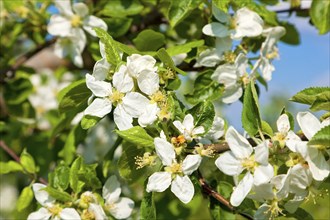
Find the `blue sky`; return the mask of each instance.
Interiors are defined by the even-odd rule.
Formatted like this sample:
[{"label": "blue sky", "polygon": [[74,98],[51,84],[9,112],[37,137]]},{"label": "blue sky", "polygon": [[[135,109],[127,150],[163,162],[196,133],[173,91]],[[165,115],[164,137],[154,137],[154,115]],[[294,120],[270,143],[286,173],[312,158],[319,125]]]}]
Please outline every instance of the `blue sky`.
[{"label": "blue sky", "polygon": [[[273,62],[276,69],[271,80],[268,85],[268,92],[262,87],[261,92],[260,100],[261,106],[261,113],[262,111],[262,106],[269,105],[270,103],[270,97],[275,94],[282,94],[287,99],[305,88],[313,86],[330,86],[330,69],[329,65],[330,55],[330,37],[329,33],[325,35],[319,35],[317,29],[309,24],[309,20],[305,18],[298,18],[292,15],[288,20],[287,15],[283,15],[281,20],[287,20],[295,25],[300,34],[300,45],[294,46],[279,42],[278,46],[280,55],[280,59]],[[242,132],[241,123],[241,117],[242,104],[239,101],[225,108],[223,114],[230,124]],[[295,104],[299,111],[304,111],[308,110],[308,105]],[[294,115],[298,112],[292,112]]]}]

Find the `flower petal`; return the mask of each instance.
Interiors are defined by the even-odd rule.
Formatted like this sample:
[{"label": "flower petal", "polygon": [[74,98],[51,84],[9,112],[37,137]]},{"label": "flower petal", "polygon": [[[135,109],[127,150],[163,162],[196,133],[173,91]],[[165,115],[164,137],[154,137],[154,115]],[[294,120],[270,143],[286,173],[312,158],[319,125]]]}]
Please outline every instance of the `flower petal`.
[{"label": "flower petal", "polygon": [[134,85],[133,78],[128,75],[127,72],[127,68],[125,65],[121,65],[118,71],[113,76],[113,85],[119,92],[124,93],[130,92],[133,89]]},{"label": "flower petal", "polygon": [[305,158],[308,163],[310,170],[312,173],[314,179],[318,181],[322,181],[328,176],[330,172],[330,168],[328,163],[325,159],[323,154],[322,151],[312,147],[308,147],[308,154],[307,158]]},{"label": "flower petal", "polygon": [[102,118],[106,115],[111,112],[112,106],[112,104],[110,100],[105,98],[106,99],[101,98],[97,98],[85,109],[84,114],[86,115],[90,115]]},{"label": "flower petal", "polygon": [[307,138],[309,140],[313,137],[315,133],[321,129],[321,124],[319,120],[312,114],[309,112],[299,112],[297,115],[297,119],[298,123],[304,134]]},{"label": "flower petal", "polygon": [[202,157],[199,155],[187,155],[183,162],[182,163],[182,170],[185,175],[190,175],[196,170],[197,170],[202,160]]},{"label": "flower petal", "polygon": [[128,218],[131,214],[133,210],[134,206],[134,201],[128,198],[124,197],[121,197],[109,210],[109,211],[113,217],[114,216],[117,219],[124,219]]},{"label": "flower petal", "polygon": [[107,24],[101,19],[92,15],[86,17],[83,22],[83,29],[89,33],[91,35],[95,37],[97,37],[97,35],[93,28],[96,27],[100,28],[104,30],[107,30]]},{"label": "flower petal", "polygon": [[289,119],[287,114],[282,114],[278,119],[276,123],[277,123],[277,130],[282,133],[286,133],[290,130],[290,126]]},{"label": "flower petal", "polygon": [[73,208],[64,208],[59,214],[60,218],[64,220],[79,220],[81,219],[79,213]]},{"label": "flower petal", "polygon": [[274,175],[274,171],[273,167],[269,164],[267,165],[260,165],[255,169],[254,174],[254,184],[257,185],[268,183]]},{"label": "flower petal", "polygon": [[73,15],[72,9],[71,6],[71,1],[69,0],[56,0],[58,1],[54,1],[54,3],[57,9],[59,10],[60,14],[62,14],[69,17]]},{"label": "flower petal", "polygon": [[73,5],[73,10],[76,14],[82,18],[86,17],[88,15],[89,11],[89,10],[86,4],[79,2],[74,4]]},{"label": "flower petal", "polygon": [[46,185],[38,183],[34,183],[32,186],[33,191],[36,199],[42,206],[47,206],[45,207],[52,205],[55,201],[56,200],[52,197],[44,190],[43,189],[47,187]]},{"label": "flower petal", "polygon": [[96,80],[100,81],[104,81],[106,78],[108,74],[110,68],[110,64],[107,62],[106,58],[103,58],[101,59],[95,63],[93,70],[93,74],[92,75],[95,79]]},{"label": "flower petal", "polygon": [[218,22],[212,22],[212,23],[205,25],[202,30],[205,35],[216,37],[222,38],[228,36],[229,36],[229,34],[228,27]]},{"label": "flower petal", "polygon": [[42,207],[39,210],[31,213],[29,215],[27,218],[27,220],[48,220],[51,216],[52,215],[46,208]]},{"label": "flower petal", "polygon": [[253,177],[251,173],[249,172],[247,173],[246,173],[242,180],[239,183],[234,190],[231,196],[230,201],[231,204],[236,207],[239,206],[250,191],[253,185]]},{"label": "flower petal", "polygon": [[93,213],[95,218],[95,220],[102,220],[107,219],[107,217],[101,205],[96,204],[94,203],[90,203],[88,209],[88,211]]},{"label": "flower petal", "polygon": [[149,177],[146,189],[147,192],[152,192],[150,191],[158,192],[162,192],[166,190],[171,184],[172,179],[171,177],[171,173],[167,172],[156,172]]},{"label": "flower petal", "polygon": [[260,16],[256,13],[246,8],[242,8],[237,11],[235,15],[236,25],[236,32],[232,36],[233,39],[239,39],[245,36],[248,37],[253,37],[257,36],[261,34],[263,30],[263,21]]},{"label": "flower petal", "polygon": [[268,163],[269,154],[269,150],[268,145],[269,147],[269,141],[267,140],[261,143],[257,146],[254,148],[255,152],[255,158],[256,162],[257,162],[263,165],[267,165]]},{"label": "flower petal", "polygon": [[114,115],[114,121],[116,124],[119,130],[126,130],[134,126],[132,124],[133,120],[132,116],[127,113],[121,104],[119,104],[115,109],[113,113]]},{"label": "flower petal", "polygon": [[159,75],[153,71],[148,69],[142,71],[137,78],[138,84],[139,87],[142,92],[148,95],[151,95],[158,91],[159,87]]},{"label": "flower petal", "polygon": [[215,162],[215,165],[224,173],[231,176],[238,175],[243,171],[243,168],[241,164],[241,161],[235,157],[235,156],[232,152],[228,151],[219,156]]},{"label": "flower petal", "polygon": [[199,54],[198,59],[197,57],[196,64],[195,63],[194,67],[199,67],[203,66],[208,67],[213,67],[218,63],[220,62],[221,58],[222,51],[221,54],[218,54],[217,50],[213,48],[214,49],[207,49]]},{"label": "flower petal", "polygon": [[225,103],[229,104],[235,102],[241,97],[243,93],[243,89],[242,89],[241,85],[237,84],[232,86],[226,87],[222,97],[222,101]]},{"label": "flower petal", "polygon": [[171,186],[171,190],[180,200],[181,201],[186,204],[190,202],[194,195],[194,187],[189,177],[185,175],[186,176],[180,177],[182,176],[177,175],[175,179],[173,181]]},{"label": "flower petal", "polygon": [[233,153],[237,158],[241,159],[248,158],[251,154],[253,150],[252,147],[246,139],[241,135],[231,126],[232,127],[229,127],[225,136],[226,141],[227,141],[230,148]]},{"label": "flower petal", "polygon": [[111,83],[110,83],[103,81],[99,81],[94,78],[95,77],[89,74],[86,74],[86,84],[88,88],[92,91],[95,96],[100,97],[106,97],[111,95],[112,93],[112,87]]},{"label": "flower petal", "polygon": [[71,23],[69,19],[60,15],[55,15],[57,14],[53,15],[52,15],[48,24],[47,29],[47,30],[51,35],[63,37],[67,37],[71,35],[71,32],[72,28]]},{"label": "flower petal", "polygon": [[139,125],[142,127],[147,127],[145,126],[150,125],[156,121],[158,117],[157,118],[157,113],[158,113],[160,109],[158,107],[156,103],[152,104],[148,104],[146,107],[145,111],[139,116],[138,121]]},{"label": "flower petal", "polygon": [[102,196],[107,202],[112,203],[116,202],[119,198],[121,193],[121,189],[120,184],[118,181],[116,176],[112,175],[107,180],[102,189]]},{"label": "flower petal", "polygon": [[225,65],[220,65],[214,72],[211,77],[213,80],[218,82],[219,83],[223,84],[227,87],[235,85],[237,82],[238,78],[237,73],[236,75],[237,70],[236,66],[228,64],[223,64]]},{"label": "flower petal", "polygon": [[157,69],[157,67],[155,67],[156,61],[153,57],[149,55],[144,55],[134,54],[128,57],[127,58],[127,65],[128,71],[131,76],[136,78],[143,70],[149,70],[156,71]]},{"label": "flower petal", "polygon": [[182,123],[183,126],[186,130],[191,131],[193,130],[194,126],[194,119],[192,115],[191,114],[187,114],[184,119]]},{"label": "flower petal", "polygon": [[271,213],[269,207],[270,206],[265,203],[263,204],[258,208],[253,217],[254,217],[255,220],[267,220],[271,219]]},{"label": "flower petal", "polygon": [[163,165],[168,166],[172,164],[172,163],[175,158],[175,153],[174,148],[172,145],[172,144],[161,138],[156,137],[154,140],[155,148],[157,154],[161,160],[163,164]]},{"label": "flower petal", "polygon": [[141,94],[137,92],[130,92],[129,94],[128,92],[122,100],[123,101],[122,103],[123,107],[127,113],[133,117],[138,117],[144,112],[146,107],[149,103],[150,102],[146,97]]}]

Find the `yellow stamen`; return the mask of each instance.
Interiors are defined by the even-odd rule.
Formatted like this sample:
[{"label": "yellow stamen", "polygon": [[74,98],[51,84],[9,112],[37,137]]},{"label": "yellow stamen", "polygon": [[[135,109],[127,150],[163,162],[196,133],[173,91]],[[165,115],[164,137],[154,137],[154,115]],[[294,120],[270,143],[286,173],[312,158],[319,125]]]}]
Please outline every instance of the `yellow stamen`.
[{"label": "yellow stamen", "polygon": [[258,165],[256,161],[255,160],[254,155],[253,155],[248,158],[244,159],[241,163],[242,166],[249,171],[252,171],[252,173],[257,165]]},{"label": "yellow stamen", "polygon": [[114,103],[121,103],[122,101],[123,96],[124,98],[124,94],[119,92],[120,91],[118,91],[114,89],[113,90],[112,95],[108,98]]},{"label": "yellow stamen", "polygon": [[155,164],[155,162],[156,156],[152,156],[150,152],[145,152],[147,153],[144,153],[143,157],[137,156],[135,158],[136,162],[134,163],[138,166],[137,167],[136,169],[140,169],[146,166],[151,166]]},{"label": "yellow stamen", "polygon": [[48,207],[48,210],[51,214],[52,212],[53,217],[54,216],[60,215],[59,214],[62,210],[62,208],[57,205],[53,205],[55,206]]},{"label": "yellow stamen", "polygon": [[83,24],[82,23],[81,17],[77,15],[73,15],[71,19],[71,23],[72,27],[79,27]]},{"label": "yellow stamen", "polygon": [[160,91],[157,91],[157,92],[150,96],[151,100],[151,103],[157,103],[164,102],[166,98],[164,94]]},{"label": "yellow stamen", "polygon": [[83,210],[83,211],[81,215],[81,219],[84,220],[95,220],[95,215],[94,213],[87,210]]}]

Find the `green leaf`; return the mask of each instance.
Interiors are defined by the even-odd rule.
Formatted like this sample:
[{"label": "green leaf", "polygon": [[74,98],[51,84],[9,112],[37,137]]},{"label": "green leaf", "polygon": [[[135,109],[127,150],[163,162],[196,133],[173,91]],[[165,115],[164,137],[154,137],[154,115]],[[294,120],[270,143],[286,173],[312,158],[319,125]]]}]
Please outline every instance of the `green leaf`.
[{"label": "green leaf", "polygon": [[71,196],[67,193],[53,188],[49,186],[47,186],[47,187],[42,190],[44,190],[52,197],[59,201],[66,202],[71,202],[73,200]]},{"label": "green leaf", "polygon": [[196,40],[198,41],[193,41],[183,44],[170,47],[166,49],[167,53],[171,56],[172,56],[184,53],[188,53],[194,48],[196,48],[204,45],[204,40]]},{"label": "green leaf", "polygon": [[23,74],[18,74],[18,76],[14,79],[9,81],[8,83],[4,84],[4,96],[7,104],[14,105],[20,104],[26,100],[33,90],[33,86],[30,81],[27,75],[25,74],[21,73]]},{"label": "green leaf", "polygon": [[[221,181],[218,183],[217,190],[219,193],[221,195],[228,200],[229,200],[230,197],[233,190],[233,186],[229,183],[224,181]],[[236,218],[235,214],[234,214],[225,207],[222,205],[220,205],[221,210],[220,215],[220,219],[233,220],[237,219]]]},{"label": "green leaf", "polygon": [[152,137],[141,127],[140,126],[136,126],[126,130],[116,130],[116,132],[120,137],[129,142],[138,146],[149,147],[154,145],[154,141]]},{"label": "green leaf", "polygon": [[330,14],[330,1],[320,0],[313,0],[310,10],[310,16],[312,21],[316,27],[319,31],[319,34],[326,34],[330,29],[330,24],[329,20]]},{"label": "green leaf", "polygon": [[178,119],[183,120],[184,116],[185,116],[185,112],[184,111],[185,107],[177,98],[174,92],[171,92],[168,96],[167,98],[168,108],[171,113],[171,119],[173,120]]},{"label": "green leaf", "polygon": [[264,134],[266,134],[270,137],[274,136],[273,135],[273,131],[271,127],[266,121],[262,120],[261,123],[261,128]]},{"label": "green leaf", "polygon": [[322,145],[326,147],[329,147],[330,145],[330,125],[324,127],[316,133],[308,143],[308,145]]},{"label": "green leaf", "polygon": [[288,217],[293,217],[300,220],[300,219],[303,220],[314,220],[314,217],[313,219],[312,215],[302,208],[298,208],[295,213],[291,214],[293,213],[287,213],[286,211],[285,216]]},{"label": "green leaf", "polygon": [[2,1],[3,6],[9,11],[14,11],[19,7],[24,6],[25,2],[24,0],[18,0],[12,1],[6,0],[8,1],[4,0],[6,1]]},{"label": "green leaf", "polygon": [[1,174],[6,174],[12,172],[23,172],[23,166],[22,168],[21,164],[17,163],[18,162],[12,161],[4,162],[0,161],[0,174],[3,175]]},{"label": "green leaf", "polygon": [[188,113],[190,113],[194,116],[195,122],[195,127],[199,126],[203,126],[206,134],[208,131],[212,126],[215,115],[215,112],[213,103],[210,101],[204,101],[194,106],[192,109],[188,110]]},{"label": "green leaf", "polygon": [[115,38],[122,36],[128,31],[131,26],[133,19],[129,18],[120,18],[112,17],[114,18],[110,18],[104,19],[108,26],[108,30],[109,34]]},{"label": "green leaf", "polygon": [[225,12],[228,12],[229,5],[231,1],[232,0],[214,0],[212,1],[215,6],[221,10]]},{"label": "green leaf", "polygon": [[194,89],[192,93],[188,94],[185,95],[186,100],[190,103],[192,104],[196,104],[202,101],[207,100],[212,101],[216,100],[221,97],[222,91],[220,84],[212,80],[211,77],[214,71],[210,70],[201,73],[196,79],[194,83]]},{"label": "green leaf", "polygon": [[190,13],[202,3],[202,0],[182,0],[178,1],[172,1],[172,3],[168,11],[168,18],[171,26],[174,27],[179,23],[185,19]]},{"label": "green leaf", "polygon": [[71,111],[76,108],[77,112],[81,111],[87,107],[87,102],[88,98],[92,95],[92,92],[88,89],[86,85],[85,80],[80,80],[71,84],[67,87],[62,90],[61,91],[58,97],[59,99],[59,109],[60,113],[63,113]]},{"label": "green leaf", "polygon": [[174,78],[176,79],[169,79],[167,83],[166,88],[169,90],[177,90],[180,86],[181,85],[181,81],[179,77]]},{"label": "green leaf", "polygon": [[165,44],[165,37],[164,35],[160,33],[150,29],[146,29],[139,33],[138,35],[133,41],[137,49],[141,51],[155,51],[157,50]]},{"label": "green leaf", "polygon": [[81,191],[85,183],[79,180],[79,170],[81,166],[82,162],[82,158],[80,157],[78,157],[72,164],[70,170],[69,181],[71,189],[76,193],[82,192]]},{"label": "green leaf", "polygon": [[262,128],[261,123],[261,118],[259,110],[258,97],[255,86],[254,81],[251,81],[247,86],[245,90],[243,102],[242,119],[242,123],[243,127],[252,138],[258,131],[258,130]]},{"label": "green leaf", "polygon": [[84,129],[88,129],[94,127],[101,119],[101,118],[94,116],[88,115],[84,115],[81,121],[81,127]]},{"label": "green leaf", "polygon": [[174,71],[176,68],[175,64],[174,63],[174,62],[171,57],[164,48],[161,48],[161,49],[157,51],[157,55],[158,57],[165,65],[166,66],[170,68]]},{"label": "green leaf", "polygon": [[294,25],[287,22],[281,22],[280,25],[284,27],[286,30],[286,32],[284,36],[280,39],[281,41],[291,45],[299,45],[300,43],[300,36],[298,31]]},{"label": "green leaf", "polygon": [[310,108],[313,111],[317,111],[321,110],[330,111],[330,91],[325,91],[327,92],[323,92],[317,95],[315,100],[312,104]]},{"label": "green leaf", "polygon": [[32,174],[36,173],[37,172],[37,168],[35,164],[35,162],[32,156],[24,149],[20,156],[20,162],[23,168],[28,172]]},{"label": "green leaf", "polygon": [[117,66],[121,61],[121,57],[120,57],[118,49],[115,42],[111,36],[104,30],[100,28],[95,27],[94,29],[97,35],[100,39],[103,44],[104,44],[105,48],[106,58],[107,62],[115,66]]},{"label": "green leaf", "polygon": [[[151,192],[149,193],[144,190],[144,194],[141,202],[140,209],[140,219],[145,220],[156,220],[156,209],[154,201],[154,192]],[[146,187],[148,180],[146,180],[144,186],[145,184],[144,189],[146,189]]]},{"label": "green leaf", "polygon": [[17,211],[21,212],[23,210],[28,207],[33,199],[34,195],[32,190],[31,187],[32,186],[26,186],[22,191],[17,201],[16,205]]},{"label": "green leaf", "polygon": [[102,186],[102,184],[100,180],[98,179],[96,171],[96,166],[97,168],[98,164],[84,164],[82,161],[80,168],[78,172],[79,178],[82,182],[84,182],[86,187],[89,187],[95,190],[101,188]]},{"label": "green leaf", "polygon": [[67,138],[66,139],[65,144],[63,148],[59,153],[58,155],[63,158],[66,163],[69,164],[71,163],[74,158],[76,151],[76,149],[80,143],[84,140],[87,134],[87,130],[83,130],[80,125],[77,125],[73,128],[72,128]]},{"label": "green leaf", "polygon": [[119,17],[123,18],[129,16],[138,14],[142,11],[144,7],[143,6],[139,1],[140,0],[110,0],[112,1],[108,1],[108,2],[100,13],[103,15],[105,15],[111,17]]},{"label": "green leaf", "polygon": [[58,188],[64,191],[65,190],[67,189],[69,185],[69,181],[70,169],[67,165],[63,164],[61,164],[57,166],[54,172],[54,176],[53,183],[55,188]]},{"label": "green leaf", "polygon": [[291,101],[297,102],[300,103],[312,105],[315,101],[317,98],[317,96],[323,93],[330,93],[330,87],[311,87],[303,90],[294,95],[290,100]]}]

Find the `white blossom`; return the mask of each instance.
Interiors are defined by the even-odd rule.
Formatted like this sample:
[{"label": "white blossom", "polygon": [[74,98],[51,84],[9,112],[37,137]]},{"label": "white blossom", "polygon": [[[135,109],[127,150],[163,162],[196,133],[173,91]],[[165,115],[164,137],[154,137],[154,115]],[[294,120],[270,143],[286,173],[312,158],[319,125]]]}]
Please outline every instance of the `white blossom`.
[{"label": "white blossom", "polygon": [[177,120],[173,122],[174,126],[183,134],[185,139],[190,142],[193,139],[198,137],[199,135],[204,133],[205,131],[203,126],[194,127],[194,119],[192,115],[191,114],[187,114],[189,115],[186,115],[183,121],[184,122],[181,122]]}]

